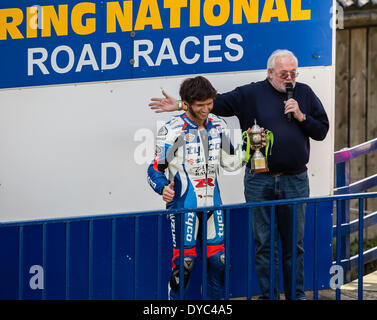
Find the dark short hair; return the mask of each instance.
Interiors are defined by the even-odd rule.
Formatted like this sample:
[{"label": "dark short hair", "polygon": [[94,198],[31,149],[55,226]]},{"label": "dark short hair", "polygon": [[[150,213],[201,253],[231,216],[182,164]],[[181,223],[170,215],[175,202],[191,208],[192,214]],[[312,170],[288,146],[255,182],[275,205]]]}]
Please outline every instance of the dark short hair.
[{"label": "dark short hair", "polygon": [[196,101],[204,101],[208,99],[213,99],[216,97],[217,93],[216,89],[212,85],[209,80],[202,76],[198,76],[193,78],[188,78],[182,82],[179,93],[182,100],[186,102],[191,105]]}]

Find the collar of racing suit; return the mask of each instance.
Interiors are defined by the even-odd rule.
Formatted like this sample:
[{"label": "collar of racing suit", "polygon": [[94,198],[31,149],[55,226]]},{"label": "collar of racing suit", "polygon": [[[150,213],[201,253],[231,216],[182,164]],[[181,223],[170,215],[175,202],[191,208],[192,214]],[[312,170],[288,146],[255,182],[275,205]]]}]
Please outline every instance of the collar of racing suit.
[{"label": "collar of racing suit", "polygon": [[[183,114],[181,117],[184,121],[195,129],[199,128],[198,127],[198,125],[191,120],[190,119],[186,114]],[[209,122],[209,118],[207,116],[207,120],[206,118],[204,125],[206,128]]]}]

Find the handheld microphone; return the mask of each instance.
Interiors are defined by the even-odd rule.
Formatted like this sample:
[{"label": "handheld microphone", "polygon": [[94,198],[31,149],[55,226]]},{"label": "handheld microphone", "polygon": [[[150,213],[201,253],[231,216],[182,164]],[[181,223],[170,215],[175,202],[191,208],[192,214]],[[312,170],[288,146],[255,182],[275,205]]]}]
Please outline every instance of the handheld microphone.
[{"label": "handheld microphone", "polygon": [[[292,98],[293,98],[293,84],[291,83],[287,83],[286,85],[287,101]],[[294,113],[290,112],[287,114],[287,118],[290,123],[292,120],[293,114]]]}]

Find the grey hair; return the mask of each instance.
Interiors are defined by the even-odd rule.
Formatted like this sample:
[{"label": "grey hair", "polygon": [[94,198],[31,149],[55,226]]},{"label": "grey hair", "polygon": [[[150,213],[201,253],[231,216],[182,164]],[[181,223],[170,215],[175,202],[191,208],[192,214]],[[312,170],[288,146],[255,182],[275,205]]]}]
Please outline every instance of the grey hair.
[{"label": "grey hair", "polygon": [[267,69],[274,69],[276,60],[278,57],[287,56],[291,56],[293,59],[297,67],[298,67],[298,60],[296,56],[291,51],[283,49],[278,49],[272,53],[268,59],[267,64]]}]

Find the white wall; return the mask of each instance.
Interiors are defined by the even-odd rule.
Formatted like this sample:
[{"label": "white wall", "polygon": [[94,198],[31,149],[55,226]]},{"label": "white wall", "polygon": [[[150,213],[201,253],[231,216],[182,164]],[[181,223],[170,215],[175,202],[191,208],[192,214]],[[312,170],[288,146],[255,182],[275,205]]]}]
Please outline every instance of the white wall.
[{"label": "white wall", "polygon": [[[11,221],[149,210],[164,208],[161,197],[154,193],[146,182],[146,169],[153,156],[154,136],[162,121],[167,120],[172,114],[155,114],[147,107],[151,96],[161,96],[160,87],[177,97],[179,84],[188,76],[124,81],[5,90],[0,91],[0,221]],[[331,194],[333,175],[333,98],[334,92],[333,67],[301,68],[299,81],[309,84],[321,99],[330,119],[331,129],[324,142],[312,142],[311,158],[309,168],[312,196]],[[264,79],[266,71],[225,73],[206,75],[220,93],[246,83]],[[235,176],[221,176],[223,203],[243,203],[243,172]],[[140,164],[135,163],[135,154],[147,149],[144,155],[147,160]],[[230,118],[230,125],[238,126],[236,120]]]}]

